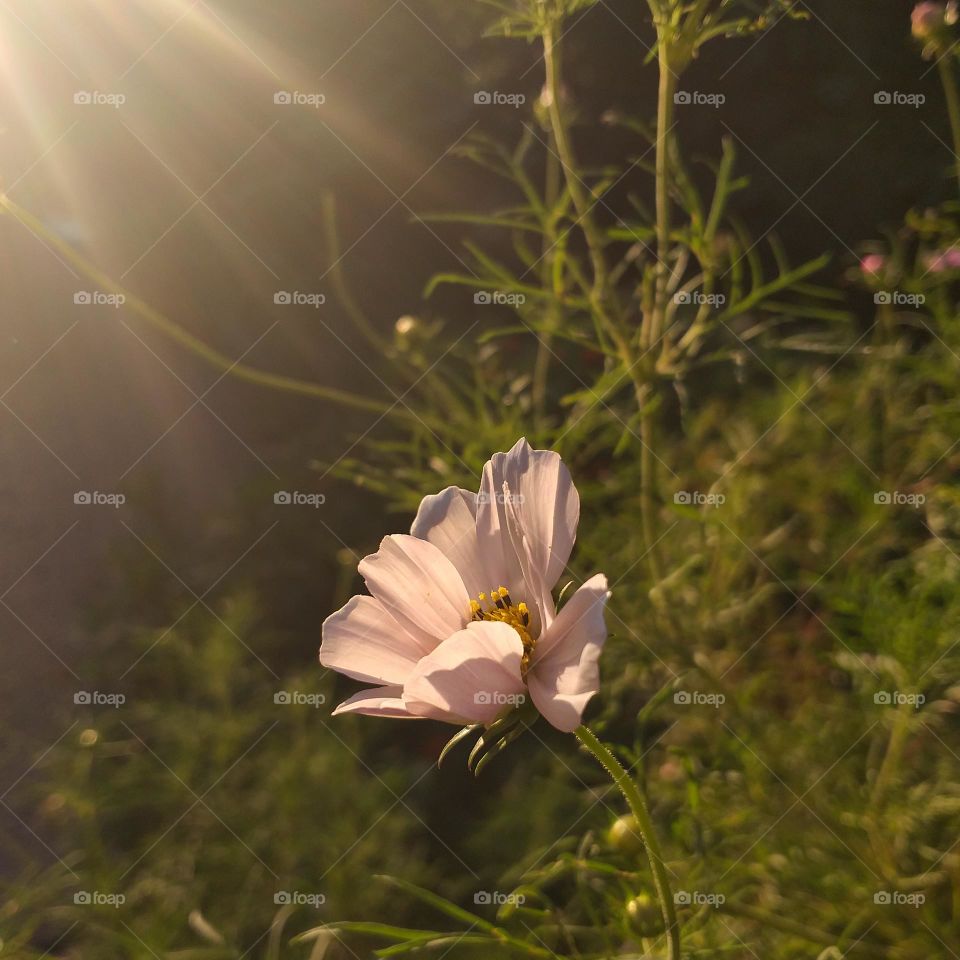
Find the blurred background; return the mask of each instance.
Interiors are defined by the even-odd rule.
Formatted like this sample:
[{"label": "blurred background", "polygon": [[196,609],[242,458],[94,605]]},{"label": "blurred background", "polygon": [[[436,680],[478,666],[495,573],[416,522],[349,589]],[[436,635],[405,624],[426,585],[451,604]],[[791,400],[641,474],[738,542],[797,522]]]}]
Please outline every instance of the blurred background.
[{"label": "blurred background", "polygon": [[[8,0],[2,6],[2,176],[6,191],[111,277],[227,355],[249,365],[364,392],[385,393],[362,356],[366,347],[333,297],[322,204],[325,190],[335,198],[341,233],[340,264],[368,315],[385,332],[403,315],[440,315],[465,328],[478,314],[467,292],[423,302],[422,291],[432,272],[457,264],[457,231],[416,222],[416,214],[496,203],[498,186],[449,153],[475,127],[510,142],[527,118],[514,108],[474,104],[475,91],[501,88],[537,97],[543,69],[531,44],[479,39],[489,15],[478,3],[222,3],[173,0],[74,3]],[[109,624],[88,625],[121,577],[140,567],[167,599],[209,603],[236,583],[269,578],[277,599],[269,611],[297,636],[283,656],[312,660],[337,573],[335,553],[384,527],[373,500],[334,486],[314,464],[333,461],[379,419],[241,383],[206,366],[115,306],[72,302],[92,284],[21,224],[6,216],[0,223],[4,252],[2,529],[6,546],[2,617],[4,702],[25,744],[53,733],[51,713],[77,688],[91,643],[108,643]],[[902,27],[910,4],[810,3],[811,20],[708,50],[692,76],[728,97],[723,111],[702,107],[680,118],[689,152],[715,155],[720,136],[733,135],[754,187],[739,211],[756,234],[775,228],[797,259],[832,248],[836,274],[862,241],[940,183],[949,156],[942,119],[933,108],[881,114],[871,108],[874,91],[900,87],[939,98],[935,75],[916,56]],[[585,10],[570,41],[569,89],[583,126],[596,125],[608,109],[652,113],[656,93],[642,67],[651,32],[633,4],[609,2]],[[292,486],[326,494],[324,510],[274,511],[271,492]],[[75,491],[123,493],[125,508],[78,509]],[[326,295],[324,306],[273,303],[277,291]],[[274,104],[277,90],[324,96],[323,106]],[[74,103],[77,91],[123,96],[122,105]],[[275,670],[279,652],[264,651]]]},{"label": "blurred background", "polygon": [[[474,102],[477,91],[520,92],[532,103],[543,85],[538,45],[481,37],[491,15],[481,4],[404,0],[277,0],[269,5],[246,0],[1,0],[0,13],[0,178],[9,197],[123,287],[231,359],[246,365],[391,401],[352,318],[333,293],[340,276],[372,324],[389,336],[399,317],[443,318],[452,332],[488,321],[467,290],[451,288],[423,300],[430,275],[457,266],[462,229],[418,220],[425,212],[493,208],[510,195],[498,180],[455,156],[466,135],[481,130],[510,144],[530,121],[529,110]],[[26,861],[53,865],[65,849],[24,813],[38,755],[89,726],[73,707],[76,693],[101,689],[134,699],[168,678],[170,703],[189,696],[192,672],[222,670],[227,687],[242,669],[277,691],[292,671],[311,679],[323,619],[351,588],[356,560],[387,531],[405,529],[410,516],[388,514],[382,498],[329,472],[363,434],[390,437],[390,418],[244,382],[202,361],[119,304],[98,303],[94,285],[42,236],[11,215],[0,216],[3,303],[0,360],[0,529],[4,544],[0,604],[0,670],[5,738],[2,761],[3,830],[15,837],[0,868],[13,877]],[[717,156],[721,137],[733,137],[753,188],[739,199],[738,213],[756,236],[775,230],[795,260],[832,251],[826,279],[841,284],[866,241],[901,220],[906,207],[939,197],[951,157],[937,78],[909,42],[907,2],[808,0],[809,20],[707,48],[686,79],[687,86],[726,94],[724,110],[693,106],[680,112],[679,132],[688,156]],[[651,116],[656,93],[644,62],[652,37],[641,3],[606,0],[583,9],[567,38],[566,79],[581,157],[598,165],[626,151],[626,134],[591,135],[614,110]],[[229,653],[169,667],[169,642],[187,627],[198,632],[222,630]],[[875,107],[874,93],[889,89],[926,93],[921,109]],[[440,815],[424,859],[455,857]],[[323,494],[319,508],[274,503],[276,491]],[[123,505],[75,502],[84,493],[123,496]],[[310,712],[302,719],[304,744],[321,731]],[[342,760],[362,784],[373,780],[346,753]],[[338,243],[330,241],[330,204],[335,205]],[[436,750],[423,746],[423,769]]]}]

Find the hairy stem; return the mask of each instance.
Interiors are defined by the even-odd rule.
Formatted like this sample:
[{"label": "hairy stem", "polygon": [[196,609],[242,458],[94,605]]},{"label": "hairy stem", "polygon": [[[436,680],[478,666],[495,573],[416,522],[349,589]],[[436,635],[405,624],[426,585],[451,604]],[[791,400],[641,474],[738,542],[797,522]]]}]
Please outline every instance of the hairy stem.
[{"label": "hairy stem", "polygon": [[655,170],[657,256],[655,301],[648,333],[649,341],[643,345],[644,349],[655,347],[663,333],[663,325],[667,307],[671,221],[669,161],[669,135],[673,125],[675,78],[670,59],[669,48],[661,31],[658,49],[659,78]]},{"label": "hairy stem", "polygon": [[[652,356],[664,332],[670,271],[668,266],[671,224],[669,162],[669,135],[673,120],[675,79],[665,35],[666,27],[657,22],[659,76],[655,173],[657,257],[653,306],[645,312],[641,329],[641,355],[646,369],[655,369]],[[641,521],[652,574],[657,583],[662,577],[663,567],[657,542],[656,513],[658,501],[658,481],[654,450],[657,442],[654,410],[644,413],[641,409]]]},{"label": "hairy stem", "polygon": [[670,960],[680,960],[680,930],[674,906],[673,896],[660,848],[644,799],[637,785],[613,754],[586,725],[582,725],[576,729],[575,734],[580,742],[606,770],[627,801],[637,825],[644,844],[661,908],[668,943]]}]

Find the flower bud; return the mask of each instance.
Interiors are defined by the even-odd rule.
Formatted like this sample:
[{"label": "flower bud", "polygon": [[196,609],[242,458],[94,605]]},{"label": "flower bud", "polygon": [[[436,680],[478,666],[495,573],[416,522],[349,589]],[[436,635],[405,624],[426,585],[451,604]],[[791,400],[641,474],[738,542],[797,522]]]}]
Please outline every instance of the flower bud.
[{"label": "flower bud", "polygon": [[627,902],[626,911],[632,925],[642,937],[657,937],[663,930],[663,918],[659,907],[652,897],[647,893],[641,893]]},{"label": "flower bud", "polygon": [[621,852],[629,854],[638,854],[644,850],[643,840],[633,815],[624,815],[617,819],[611,826],[607,832],[607,842],[613,848]]},{"label": "flower bud", "polygon": [[925,42],[935,38],[937,34],[957,22],[957,10],[955,2],[944,3],[926,0],[915,6],[911,16],[913,36],[917,39]]}]

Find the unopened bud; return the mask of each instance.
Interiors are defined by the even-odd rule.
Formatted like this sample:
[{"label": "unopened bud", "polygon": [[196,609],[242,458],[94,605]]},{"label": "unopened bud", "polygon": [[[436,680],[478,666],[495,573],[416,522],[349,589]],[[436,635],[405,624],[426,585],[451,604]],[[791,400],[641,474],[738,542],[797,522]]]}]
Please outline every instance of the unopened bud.
[{"label": "unopened bud", "polygon": [[954,24],[957,20],[957,10],[955,2],[933,2],[933,0],[926,0],[916,5],[911,15],[912,27],[912,32],[915,38],[922,41],[929,41],[946,27]]},{"label": "unopened bud", "polygon": [[635,819],[632,815],[623,815],[612,824],[607,833],[607,841],[611,847],[624,853],[637,854],[643,851],[644,844]]},{"label": "unopened bud", "polygon": [[663,920],[661,912],[657,904],[649,894],[641,893],[627,902],[626,911],[632,925],[643,937],[653,937],[659,935],[663,930]]}]

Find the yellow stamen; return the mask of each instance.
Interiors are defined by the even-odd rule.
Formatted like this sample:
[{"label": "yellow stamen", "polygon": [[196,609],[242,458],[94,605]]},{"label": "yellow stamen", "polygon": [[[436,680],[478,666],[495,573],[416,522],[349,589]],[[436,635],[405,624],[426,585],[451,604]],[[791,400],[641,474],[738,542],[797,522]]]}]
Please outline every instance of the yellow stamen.
[{"label": "yellow stamen", "polygon": [[484,593],[478,594],[478,600],[470,600],[470,619],[476,621],[502,622],[514,629],[520,637],[523,645],[523,656],[521,666],[522,675],[525,679],[536,640],[530,633],[530,615],[528,605],[524,602],[514,604],[506,587],[501,586],[490,591],[489,595],[490,607],[484,609],[484,604],[489,597]]}]

